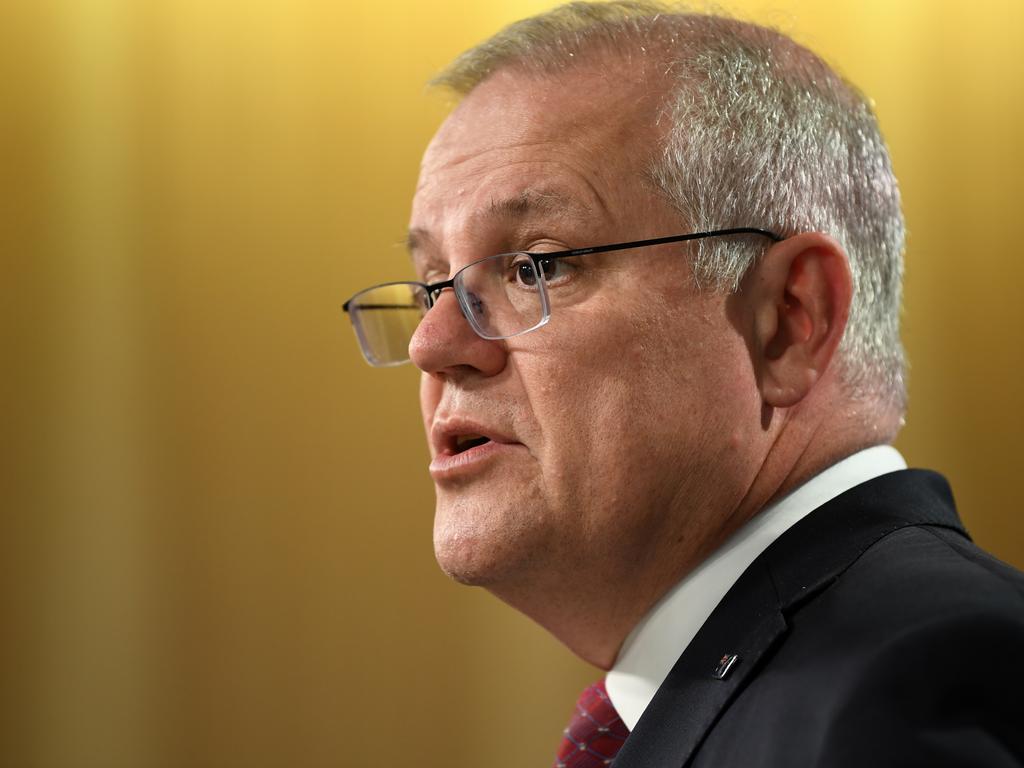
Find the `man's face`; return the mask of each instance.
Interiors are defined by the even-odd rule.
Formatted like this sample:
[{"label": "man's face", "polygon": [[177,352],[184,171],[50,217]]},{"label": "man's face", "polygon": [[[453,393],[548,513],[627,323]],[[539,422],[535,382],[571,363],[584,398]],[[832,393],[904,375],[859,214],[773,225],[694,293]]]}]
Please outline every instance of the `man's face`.
[{"label": "man's face", "polygon": [[[551,320],[544,328],[499,342],[476,337],[447,290],[426,315],[410,345],[412,360],[422,370],[421,401],[437,494],[434,534],[437,560],[451,576],[498,592],[657,577],[647,572],[658,559],[693,556],[712,527],[723,525],[719,510],[734,508],[746,480],[742,452],[759,409],[743,339],[725,315],[725,297],[695,289],[684,246],[673,245],[582,257],[558,267],[549,284]],[[558,250],[677,234],[688,230],[644,175],[661,137],[656,125],[657,88],[637,85],[619,71],[612,79],[594,69],[581,68],[552,79],[501,71],[474,89],[442,127],[425,154],[411,218],[412,252],[421,280],[441,281],[476,259],[501,252]],[[466,438],[489,437],[483,445]]]}]

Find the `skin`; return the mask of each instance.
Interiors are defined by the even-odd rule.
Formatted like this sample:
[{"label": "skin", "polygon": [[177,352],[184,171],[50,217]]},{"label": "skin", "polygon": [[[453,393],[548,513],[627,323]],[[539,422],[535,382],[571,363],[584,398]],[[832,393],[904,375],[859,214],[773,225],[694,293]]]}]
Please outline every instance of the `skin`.
[{"label": "skin", "polygon": [[[831,362],[845,326],[852,287],[846,255],[836,242],[820,233],[804,233],[772,246],[734,295],[698,290],[682,248],[673,245],[580,258],[551,282],[552,318],[546,327],[508,340],[483,340],[472,331],[447,290],[423,319],[410,345],[411,360],[422,370],[421,407],[428,435],[461,418],[483,425],[508,441],[497,455],[454,477],[436,477],[435,553],[442,568],[459,582],[483,586],[544,626],[582,658],[608,669],[631,628],[668,589],[770,501],[850,452],[889,439],[896,427],[869,405],[846,398]],[[485,255],[518,250],[556,250],[690,232],[643,173],[661,139],[657,117],[664,84],[621,62],[610,68],[596,62],[547,78],[510,70],[498,71],[471,92],[443,125],[425,154],[411,214],[411,252],[422,279],[440,280]]]}]

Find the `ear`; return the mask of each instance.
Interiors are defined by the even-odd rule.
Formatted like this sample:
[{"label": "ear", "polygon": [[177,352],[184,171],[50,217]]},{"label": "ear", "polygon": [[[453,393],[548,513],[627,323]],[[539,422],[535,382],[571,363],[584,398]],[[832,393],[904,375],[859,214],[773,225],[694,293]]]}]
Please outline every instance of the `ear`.
[{"label": "ear", "polygon": [[811,232],[796,235],[778,243],[769,249],[744,282],[744,290],[753,313],[753,351],[763,403],[772,407],[791,407],[806,397],[832,361],[846,326],[853,289],[853,283],[847,255],[839,242],[824,234]]}]

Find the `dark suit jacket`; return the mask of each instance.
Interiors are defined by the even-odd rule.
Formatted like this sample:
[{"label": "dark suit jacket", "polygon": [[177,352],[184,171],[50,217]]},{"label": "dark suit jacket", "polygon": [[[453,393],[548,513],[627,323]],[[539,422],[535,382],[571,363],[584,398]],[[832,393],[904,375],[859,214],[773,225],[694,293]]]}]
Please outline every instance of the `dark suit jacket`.
[{"label": "dark suit jacket", "polygon": [[[855,766],[861,768],[896,766],[1024,766],[1024,576],[976,547],[961,527],[946,480],[931,472],[910,470],[884,475],[845,492],[796,524],[755,560],[721,602],[673,668],[613,763],[616,768]],[[715,675],[723,655],[739,657],[723,680]]]}]

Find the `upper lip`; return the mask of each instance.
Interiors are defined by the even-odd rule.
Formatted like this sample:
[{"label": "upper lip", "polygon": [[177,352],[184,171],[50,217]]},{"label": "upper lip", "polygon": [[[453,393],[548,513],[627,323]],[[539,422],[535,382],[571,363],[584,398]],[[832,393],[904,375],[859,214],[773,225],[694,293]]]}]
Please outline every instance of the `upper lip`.
[{"label": "upper lip", "polygon": [[472,419],[460,417],[454,417],[434,422],[430,432],[430,441],[435,455],[454,454],[458,452],[457,441],[459,437],[468,435],[484,437],[494,442],[501,443],[512,443],[516,442],[513,438],[494,428]]}]

